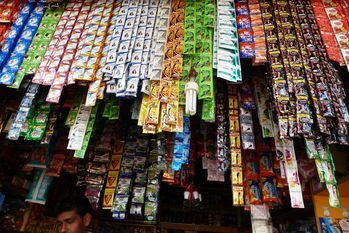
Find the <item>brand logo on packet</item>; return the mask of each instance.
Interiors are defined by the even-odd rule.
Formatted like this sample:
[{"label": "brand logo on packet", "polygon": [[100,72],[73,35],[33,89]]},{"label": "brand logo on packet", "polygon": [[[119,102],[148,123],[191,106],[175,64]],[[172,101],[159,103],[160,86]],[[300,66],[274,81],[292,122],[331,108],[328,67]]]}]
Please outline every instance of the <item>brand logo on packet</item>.
[{"label": "brand logo on packet", "polygon": [[117,168],[118,165],[120,161],[118,160],[112,160],[112,164],[111,162],[113,168]]},{"label": "brand logo on packet", "polygon": [[116,181],[116,177],[110,177],[109,176],[108,181],[109,186],[112,186],[115,181]]},{"label": "brand logo on packet", "polygon": [[107,205],[109,204],[112,198],[112,195],[108,195],[110,194],[104,196],[105,202]]},{"label": "brand logo on packet", "polygon": [[28,13],[29,11],[29,6],[26,6],[22,8],[22,13]]}]

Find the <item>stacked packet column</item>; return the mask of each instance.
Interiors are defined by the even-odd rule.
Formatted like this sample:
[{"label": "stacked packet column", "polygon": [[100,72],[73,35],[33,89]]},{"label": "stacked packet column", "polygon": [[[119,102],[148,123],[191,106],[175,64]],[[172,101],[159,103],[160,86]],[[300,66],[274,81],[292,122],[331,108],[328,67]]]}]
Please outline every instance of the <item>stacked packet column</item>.
[{"label": "stacked packet column", "polygon": [[[298,40],[300,45],[303,65],[307,83],[300,81],[302,82],[295,83],[295,93],[302,93],[309,89],[311,100],[314,107],[317,120],[320,132],[323,133],[329,134],[329,130],[330,122],[327,122],[326,117],[333,115],[333,105],[326,99],[320,96],[329,96],[329,89],[326,83],[321,84],[320,79],[324,77],[323,69],[320,58],[320,54],[323,54],[324,50],[320,47],[316,47],[314,43],[316,36],[321,36],[313,33],[311,28],[316,27],[315,22],[308,21],[307,14],[303,5],[298,0],[297,5],[291,3],[290,5],[293,16],[293,21],[296,27]],[[324,108],[320,106],[325,106],[329,111],[323,112]],[[324,101],[328,102],[324,105],[323,105]]]},{"label": "stacked packet column", "polygon": [[[105,41],[103,45],[104,46],[101,46],[102,51],[101,52],[101,57],[99,63],[96,68],[95,77],[95,81],[89,84],[89,87],[85,104],[88,106],[92,105],[96,103],[97,99],[103,99],[105,91],[106,85],[103,79],[103,69],[106,64],[106,62],[108,54],[108,49],[110,45],[111,41],[112,34],[114,29],[114,25],[111,23],[115,21],[120,9],[121,5],[121,1],[118,2],[114,3],[115,5],[108,23],[107,32],[109,32],[104,35],[105,37]],[[100,33],[104,31],[100,27],[99,31]]]},{"label": "stacked packet column", "polygon": [[21,8],[23,5],[25,1],[23,0],[14,0],[16,1],[10,0],[5,0],[0,3],[0,42],[1,44],[8,34],[9,31],[11,27],[11,23],[13,23],[17,17]]},{"label": "stacked packet column", "polygon": [[232,195],[233,199],[232,202],[233,206],[244,206],[244,192],[242,172],[242,156],[241,137],[240,132],[239,109],[239,102],[237,86],[232,85],[228,85],[228,93],[229,115],[229,135],[230,147],[231,165],[231,169]]},{"label": "stacked packet column", "polygon": [[260,4],[261,7],[263,23],[266,37],[267,47],[267,53],[271,68],[271,76],[273,88],[273,95],[275,99],[276,104],[276,108],[278,116],[278,123],[281,130],[279,136],[283,138],[288,136],[288,117],[290,101],[286,76],[286,72],[284,68],[281,52],[278,39],[277,31],[276,27],[274,23],[274,17],[272,13],[273,8],[269,1],[266,1]]},{"label": "stacked packet column", "polygon": [[[32,3],[28,12],[29,16],[28,21],[24,15],[22,19],[25,24],[23,31],[19,31],[20,35],[18,39],[12,48],[7,55],[1,66],[0,75],[0,84],[12,85],[15,79],[17,73],[24,59],[25,54],[29,48],[31,41],[34,36],[42,18],[45,10],[44,5],[41,3],[35,4],[37,3]],[[2,51],[6,51],[6,46],[4,50],[3,48]],[[0,56],[1,58],[5,56]]]},{"label": "stacked packet column", "polygon": [[251,23],[253,34],[255,49],[255,57],[253,61],[254,64],[258,65],[267,62],[267,53],[263,22],[261,12],[259,0],[249,0],[248,3],[250,14]]},{"label": "stacked packet column", "polygon": [[235,6],[237,23],[239,42],[240,58],[254,58],[255,56],[255,51],[254,38],[251,21],[249,9],[247,0],[236,0],[235,2]]},{"label": "stacked packet column", "polygon": [[228,81],[237,83],[242,81],[240,60],[239,53],[239,49],[237,27],[237,23],[235,13],[235,5],[233,0],[221,0],[217,2],[217,47],[217,77],[224,79]]},{"label": "stacked packet column", "polygon": [[[114,198],[115,192],[118,182],[121,165],[123,148],[123,144],[121,142],[117,141],[115,145],[116,145],[109,164],[108,173],[105,190],[104,189],[103,202],[103,209],[112,209],[112,206],[114,202]],[[120,152],[122,154],[117,154]]]},{"label": "stacked packet column", "polygon": [[31,43],[28,51],[25,56],[24,60],[16,76],[14,84],[8,87],[18,89],[25,75],[33,75],[37,70],[49,45],[54,33],[61,16],[62,16],[66,4],[64,4],[58,9],[47,9],[42,19],[39,27]]},{"label": "stacked packet column", "polygon": [[344,62],[342,56],[340,52],[338,43],[337,42],[329,19],[327,16],[326,10],[322,1],[311,0],[312,7],[315,15],[316,20],[320,28],[321,34],[321,36],[325,44],[328,55],[330,59],[337,62],[341,64]]},{"label": "stacked packet column", "polygon": [[[310,23],[313,36],[313,38],[304,35],[304,39],[307,43],[308,47],[313,49],[308,51],[311,66],[314,76],[314,80],[316,83],[316,90],[318,94],[318,102],[314,101],[315,109],[319,108],[326,119],[318,118],[319,131],[322,133],[331,134],[337,134],[338,139],[331,139],[331,141],[338,141],[342,144],[348,144],[348,128],[347,124],[349,121],[349,115],[348,110],[344,103],[345,95],[343,84],[337,70],[333,66],[328,57],[324,43],[321,39],[319,28],[314,21],[312,16],[314,15],[313,11],[309,2],[307,0],[306,2],[298,3],[298,9],[303,9],[301,4],[305,4],[305,15],[299,14],[299,20]],[[301,26],[306,28],[308,27],[303,24]],[[335,121],[331,120],[335,117]],[[301,16],[306,16],[306,18]]]},{"label": "stacked packet column", "polygon": [[[150,133],[154,133],[158,131],[162,131],[173,132],[178,130],[176,129],[182,130],[183,126],[179,124],[183,109],[179,107],[178,92],[179,79],[182,71],[183,54],[184,18],[184,13],[185,1],[177,0],[171,2],[170,24],[167,35],[167,40],[164,44],[165,50],[165,55],[162,64],[162,68],[160,82],[155,82],[151,83],[150,92],[150,100],[144,118],[145,123],[143,126],[143,132]],[[165,34],[166,30],[161,33]]]},{"label": "stacked packet column", "polygon": [[230,153],[228,144],[229,140],[228,131],[229,124],[229,119],[227,119],[228,114],[227,113],[227,94],[226,96],[224,87],[220,86],[219,88],[221,88],[217,91],[216,98],[216,110],[217,138],[217,150],[218,170],[224,172],[225,172],[229,169],[230,163]]},{"label": "stacked packet column", "polygon": [[330,21],[331,26],[334,33],[335,38],[339,47],[340,52],[342,56],[342,59],[344,59],[344,63],[347,67],[348,71],[349,69],[349,46],[348,42],[349,38],[348,32],[349,34],[349,22],[347,18],[348,16],[348,12],[344,10],[342,4],[344,3],[341,1],[331,1],[330,5],[329,3],[323,0],[323,2],[327,16]]},{"label": "stacked packet column", "polygon": [[35,83],[45,85],[51,85],[54,81],[56,70],[60,62],[65,49],[68,42],[78,14],[82,6],[82,0],[78,3],[74,0],[70,0],[67,5],[57,25],[56,29],[48,47],[42,60],[34,76],[32,81]]},{"label": "stacked packet column", "polygon": [[20,34],[21,34],[23,29],[26,24],[27,20],[29,17],[35,6],[35,3],[31,3],[27,2],[27,3],[23,4],[20,10],[19,14],[17,14],[15,20],[8,33],[5,39],[2,43],[2,48],[0,51],[0,68],[3,68],[2,67],[11,54],[18,39]]},{"label": "stacked packet column", "polygon": [[150,110],[154,110],[154,114],[155,113],[160,111],[155,108],[150,108],[151,105],[155,105],[159,97],[159,88],[161,76],[162,66],[164,60],[165,52],[165,46],[168,30],[170,20],[171,6],[171,1],[164,1],[160,3],[160,8],[157,15],[155,28],[153,38],[156,38],[152,43],[150,53],[150,58],[148,70],[148,76],[150,80],[149,90],[145,91],[143,97],[140,112],[138,123],[139,126],[143,126],[143,132],[149,132],[156,133],[156,125],[154,125],[159,123],[158,115],[152,118],[146,117],[148,109]]},{"label": "stacked packet column", "polygon": [[[46,100],[49,102],[58,103],[62,92],[64,87],[67,83],[67,80],[73,59],[78,47],[79,42],[82,38],[82,33],[87,24],[88,18],[88,12],[91,12],[93,4],[93,0],[85,0],[82,5],[80,9],[74,9],[73,13],[70,17],[68,22],[62,32],[63,38],[59,43],[62,47],[62,51],[60,55],[54,56],[53,60],[57,56],[57,64],[54,64],[55,70],[48,75],[54,75],[53,79],[51,83],[51,87]],[[65,41],[66,43],[64,46],[61,41]],[[73,21],[75,17],[76,21]]]}]

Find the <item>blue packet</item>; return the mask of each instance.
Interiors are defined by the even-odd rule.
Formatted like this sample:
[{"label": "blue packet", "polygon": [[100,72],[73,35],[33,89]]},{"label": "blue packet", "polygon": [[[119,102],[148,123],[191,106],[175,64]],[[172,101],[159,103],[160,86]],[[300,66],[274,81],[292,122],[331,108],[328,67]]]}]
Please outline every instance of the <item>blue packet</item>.
[{"label": "blue packet", "polygon": [[180,160],[181,159],[174,159],[173,158],[171,167],[173,171],[179,171],[181,168],[182,164]]},{"label": "blue packet", "polygon": [[39,16],[43,16],[45,11],[45,4],[43,3],[38,3],[33,12],[35,14]]},{"label": "blue packet", "polygon": [[27,16],[25,15],[19,14],[15,21],[13,25],[13,29],[14,28],[18,30],[23,26],[27,18]]},{"label": "blue packet", "polygon": [[30,17],[30,19],[28,21],[27,26],[30,27],[35,27],[33,28],[37,27],[35,28],[39,27],[41,20],[41,19],[40,15],[36,15],[36,17]]},{"label": "blue packet", "polygon": [[255,50],[251,49],[241,49],[240,54],[240,58],[251,58],[255,57]]},{"label": "blue packet", "polygon": [[174,155],[179,154],[183,154],[184,152],[184,146],[183,148],[182,144],[179,144],[174,146],[174,152],[173,150]]},{"label": "blue packet", "polygon": [[36,32],[37,28],[36,26],[36,28],[32,27],[26,27],[23,31],[20,37],[21,40],[28,40],[29,42],[30,44],[30,42],[34,36]]},{"label": "blue packet", "polygon": [[14,81],[16,74],[16,73],[12,71],[13,72],[2,72],[0,75],[0,84],[8,85],[12,85]]},{"label": "blue packet", "polygon": [[13,54],[17,56],[24,56],[30,45],[30,44],[31,43],[26,40],[19,40],[16,45],[15,50],[14,48]]},{"label": "blue packet", "polygon": [[19,68],[23,59],[22,57],[22,59],[18,56],[12,55],[7,61],[4,67],[6,69],[10,72],[13,71],[18,71]]}]

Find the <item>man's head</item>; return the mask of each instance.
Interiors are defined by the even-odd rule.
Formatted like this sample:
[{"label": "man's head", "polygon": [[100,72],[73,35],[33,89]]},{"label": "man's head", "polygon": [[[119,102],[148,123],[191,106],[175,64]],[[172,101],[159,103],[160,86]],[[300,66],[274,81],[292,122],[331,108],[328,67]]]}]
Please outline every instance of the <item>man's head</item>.
[{"label": "man's head", "polygon": [[88,199],[84,196],[71,195],[65,198],[59,203],[57,207],[56,214],[58,220],[60,224],[60,232],[65,233],[82,233],[86,232],[86,227],[90,224],[92,216],[92,208],[90,203]]}]

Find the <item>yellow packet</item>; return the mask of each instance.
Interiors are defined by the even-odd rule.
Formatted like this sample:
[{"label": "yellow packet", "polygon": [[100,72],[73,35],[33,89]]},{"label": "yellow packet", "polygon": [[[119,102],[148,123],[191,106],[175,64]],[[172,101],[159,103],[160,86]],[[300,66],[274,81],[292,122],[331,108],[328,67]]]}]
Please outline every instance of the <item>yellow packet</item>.
[{"label": "yellow packet", "polygon": [[101,208],[106,209],[111,209],[113,204],[115,189],[116,188],[106,188],[104,192],[103,201],[103,207]]},{"label": "yellow packet", "polygon": [[177,55],[171,59],[171,77],[175,77],[179,78],[182,73],[182,69],[183,59],[181,56],[182,55]]},{"label": "yellow packet", "polygon": [[149,99],[150,99],[148,95],[143,95],[143,97],[140,110],[138,121],[138,126],[143,126],[144,124],[147,111],[147,110],[149,103]]},{"label": "yellow packet", "polygon": [[170,93],[172,82],[167,80],[160,80],[160,85],[159,96],[160,102],[165,103],[167,103],[169,99],[170,95]]},{"label": "yellow packet", "polygon": [[171,132],[171,125],[166,123],[167,115],[167,104],[163,103],[161,105],[161,112],[160,125],[160,129],[163,131]]},{"label": "yellow packet", "polygon": [[233,132],[236,133],[240,132],[239,116],[230,115],[229,118],[230,132],[233,133]]},{"label": "yellow packet", "polygon": [[158,100],[151,100],[148,106],[146,114],[145,123],[148,124],[152,124],[157,125],[159,122],[160,103]]},{"label": "yellow packet", "polygon": [[113,188],[115,189],[116,187],[119,175],[119,171],[110,171],[109,170],[106,184],[106,188]]},{"label": "yellow packet", "polygon": [[151,81],[150,89],[150,93],[149,95],[150,99],[154,100],[158,100],[159,99],[160,83],[159,81]]},{"label": "yellow packet", "polygon": [[239,148],[240,150],[241,146],[241,142],[240,135],[239,133],[231,133],[230,136],[230,147],[233,148]]},{"label": "yellow packet", "polygon": [[242,160],[241,149],[230,148],[232,149],[230,149],[231,155],[231,164],[235,166],[241,166],[242,164]]},{"label": "yellow packet", "polygon": [[236,97],[238,93],[237,86],[238,85],[228,85],[228,95],[232,96],[230,95],[236,95]]},{"label": "yellow packet", "polygon": [[229,109],[238,109],[238,97],[236,96],[229,96],[228,99],[229,105]]},{"label": "yellow packet", "polygon": [[172,75],[171,59],[166,59],[163,63],[162,77],[162,79],[168,80],[172,80],[171,73]]},{"label": "yellow packet", "polygon": [[244,190],[243,186],[232,186],[233,192],[233,205],[236,206],[243,206],[244,204]]},{"label": "yellow packet", "polygon": [[173,126],[177,125],[179,109],[179,105],[178,101],[171,101],[167,103],[167,112],[166,124],[175,125]]},{"label": "yellow packet", "polygon": [[122,159],[122,155],[121,155],[115,154],[117,155],[113,155],[109,164],[109,169],[107,170],[111,171],[115,171],[120,170],[121,163]]},{"label": "yellow packet", "polygon": [[241,167],[233,166],[231,168],[232,184],[235,185],[243,185],[243,176],[242,169]]},{"label": "yellow packet", "polygon": [[170,91],[169,98],[171,100],[178,100],[179,96],[179,80],[173,80],[172,83]]}]

